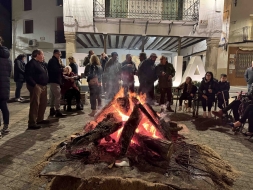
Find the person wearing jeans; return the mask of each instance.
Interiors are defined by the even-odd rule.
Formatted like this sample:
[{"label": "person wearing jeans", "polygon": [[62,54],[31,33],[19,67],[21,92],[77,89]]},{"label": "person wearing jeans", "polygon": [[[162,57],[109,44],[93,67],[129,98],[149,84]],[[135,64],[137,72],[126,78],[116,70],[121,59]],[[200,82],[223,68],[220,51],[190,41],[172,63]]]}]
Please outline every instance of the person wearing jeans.
[{"label": "person wearing jeans", "polygon": [[14,80],[16,83],[15,97],[15,101],[19,102],[24,99],[20,96],[22,87],[24,82],[25,82],[25,62],[26,56],[25,54],[21,54],[15,59],[14,64]]},{"label": "person wearing jeans", "polygon": [[65,115],[67,114],[62,114],[60,110],[61,91],[62,80],[63,74],[63,72],[67,70],[64,67],[60,62],[61,53],[59,50],[55,49],[53,53],[53,57],[49,60],[48,65],[48,72],[50,87],[51,94],[50,107],[50,116],[63,117],[67,116]]},{"label": "person wearing jeans", "polygon": [[9,131],[8,126],[9,128],[9,112],[7,104],[8,99],[9,101],[10,93],[10,79],[12,68],[12,64],[10,58],[9,60],[10,55],[9,51],[6,47],[2,46],[3,41],[1,37],[0,38],[0,110],[2,111],[3,121],[3,127],[1,131],[2,134],[8,133]]},{"label": "person wearing jeans", "polygon": [[207,116],[206,111],[206,107],[208,107],[208,118],[210,118],[212,117],[211,113],[211,109],[214,101],[215,101],[215,95],[218,91],[217,86],[218,82],[217,80],[213,78],[213,73],[211,72],[206,72],[205,76],[202,81],[199,88],[199,92],[201,97],[203,110],[203,117],[206,118]]}]

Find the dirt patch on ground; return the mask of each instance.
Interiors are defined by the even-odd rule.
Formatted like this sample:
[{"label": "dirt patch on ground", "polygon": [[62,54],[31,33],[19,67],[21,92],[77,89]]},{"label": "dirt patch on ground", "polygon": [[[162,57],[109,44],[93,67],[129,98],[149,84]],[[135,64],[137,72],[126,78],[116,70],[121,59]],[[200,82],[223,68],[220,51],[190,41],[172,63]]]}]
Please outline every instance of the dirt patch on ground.
[{"label": "dirt patch on ground", "polygon": [[94,177],[86,179],[81,180],[83,179],[77,178],[64,176],[62,177],[55,177],[51,184],[48,186],[48,190],[101,190],[113,190],[111,189],[119,190],[117,189],[124,190],[174,190],[174,188],[173,187],[169,187],[163,184],[155,183],[150,183],[142,180],[134,179],[124,179],[117,177]]}]

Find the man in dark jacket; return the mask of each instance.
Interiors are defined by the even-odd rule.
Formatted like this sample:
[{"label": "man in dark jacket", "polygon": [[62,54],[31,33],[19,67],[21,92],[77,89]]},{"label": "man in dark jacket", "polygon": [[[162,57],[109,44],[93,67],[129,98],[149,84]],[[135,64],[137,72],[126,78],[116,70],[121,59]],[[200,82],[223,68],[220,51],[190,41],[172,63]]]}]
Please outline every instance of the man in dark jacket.
[{"label": "man in dark jacket", "polygon": [[159,84],[159,88],[161,93],[160,104],[160,105],[164,104],[165,94],[167,94],[167,102],[168,100],[167,107],[167,111],[172,112],[174,111],[171,109],[172,95],[172,79],[175,75],[175,70],[172,64],[167,62],[167,58],[164,56],[162,56],[160,60],[160,62],[156,67],[156,75],[158,76]]},{"label": "man in dark jacket", "polygon": [[14,64],[14,80],[16,83],[15,99],[18,103],[19,102],[24,99],[20,96],[22,87],[24,82],[25,82],[25,60],[26,56],[25,54],[21,54],[15,59]]},{"label": "man in dark jacket", "polygon": [[10,91],[10,79],[12,68],[12,64],[10,58],[9,60],[10,55],[9,51],[6,47],[2,46],[3,41],[1,36],[0,38],[0,108],[2,112],[3,119],[3,123],[4,125],[2,130],[1,131],[2,134],[8,133],[9,132],[8,128],[9,122],[9,112],[7,104],[8,99],[9,101]]},{"label": "man in dark jacket", "polygon": [[60,64],[60,59],[61,53],[59,50],[55,49],[53,53],[53,57],[49,60],[48,65],[48,72],[50,87],[51,94],[50,105],[50,116],[62,117],[66,116],[66,114],[62,114],[60,110],[61,91],[61,89],[63,73],[65,71],[64,66]]},{"label": "man in dark jacket", "polygon": [[95,53],[93,52],[95,51],[91,50],[87,53],[89,53],[88,56],[86,56],[84,60],[83,65],[84,66],[86,67],[90,62],[90,60],[91,56]]},{"label": "man in dark jacket", "polygon": [[121,64],[121,78],[123,82],[123,86],[125,90],[125,96],[128,92],[128,90],[133,93],[134,91],[134,76],[137,72],[137,69],[135,64],[132,60],[132,56],[131,54],[127,54],[126,56],[126,60]]},{"label": "man in dark jacket", "polygon": [[[139,73],[139,69],[144,61],[147,59],[147,56],[145,52],[141,52],[139,55],[140,65],[139,63],[138,68],[137,75],[140,82]],[[139,86],[138,93],[141,94],[142,92],[142,86],[139,81]]]},{"label": "man in dark jacket", "polygon": [[32,59],[26,64],[25,69],[25,74],[27,89],[29,90],[30,94],[30,107],[29,114],[28,129],[35,130],[33,129],[38,129],[41,127],[40,124],[46,124],[50,122],[48,120],[44,120],[44,114],[46,109],[47,103],[47,90],[48,76],[47,69],[44,63],[43,64],[44,55],[42,50],[37,49],[32,52]]},{"label": "man in dark jacket", "polygon": [[218,102],[218,106],[220,109],[224,109],[228,104],[229,96],[230,84],[227,80],[227,75],[225,74],[221,74],[221,77],[219,82],[218,83],[218,88],[217,86],[218,90],[217,96]]},{"label": "man in dark jacket", "polygon": [[142,93],[146,94],[147,100],[147,102],[151,104],[152,105],[155,103],[153,102],[155,98],[154,95],[154,83],[157,79],[156,73],[155,70],[155,62],[157,58],[157,55],[154,53],[153,52],[150,56],[150,58],[143,61],[138,70],[138,75],[141,88],[141,93]]}]

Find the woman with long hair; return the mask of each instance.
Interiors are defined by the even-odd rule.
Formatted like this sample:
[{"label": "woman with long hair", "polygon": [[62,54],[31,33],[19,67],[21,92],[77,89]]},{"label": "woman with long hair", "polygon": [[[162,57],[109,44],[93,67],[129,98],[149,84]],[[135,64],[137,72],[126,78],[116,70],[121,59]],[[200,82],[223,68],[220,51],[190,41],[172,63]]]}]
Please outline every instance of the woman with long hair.
[{"label": "woman with long hair", "polygon": [[188,100],[188,110],[186,111],[191,112],[191,110],[192,100],[195,94],[196,94],[197,88],[193,83],[191,77],[188,76],[185,81],[185,82],[181,84],[178,88],[178,89],[182,90],[181,97],[180,95],[179,102],[179,107],[178,111],[182,111],[182,104],[183,100]]},{"label": "woman with long hair", "polygon": [[[205,118],[208,116],[208,118],[210,118],[212,117],[211,113],[211,109],[214,101],[215,101],[215,94],[218,92],[217,85],[218,84],[216,79],[214,79],[213,74],[214,73],[207,71],[209,72],[206,72],[205,76],[202,81],[199,88],[200,97],[202,101],[203,113],[203,117]],[[206,107],[208,107],[208,115],[207,115],[206,111]]]},{"label": "woman with long hair", "polygon": [[89,85],[90,95],[90,100],[91,108],[92,112],[89,115],[89,116],[94,117],[97,111],[97,101],[98,103],[98,107],[100,107],[102,102],[101,99],[101,95],[102,77],[102,72],[103,74],[102,66],[101,66],[99,58],[95,55],[92,55],[90,59],[90,65],[87,81]]},{"label": "woman with long hair", "polygon": [[71,56],[71,57],[68,58],[69,62],[70,62],[69,66],[71,67],[72,71],[75,75],[78,75],[78,65],[76,63],[75,58]]}]

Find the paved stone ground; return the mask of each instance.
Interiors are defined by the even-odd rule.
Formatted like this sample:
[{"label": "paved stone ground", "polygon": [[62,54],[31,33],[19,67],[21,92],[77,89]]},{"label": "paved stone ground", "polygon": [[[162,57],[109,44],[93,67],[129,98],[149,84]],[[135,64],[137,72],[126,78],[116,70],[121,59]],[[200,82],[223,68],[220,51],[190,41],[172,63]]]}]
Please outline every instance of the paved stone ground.
[{"label": "paved stone ground", "polygon": [[[14,102],[8,104],[11,116],[10,119],[10,127],[11,133],[3,137],[0,141],[0,190],[26,190],[30,189],[43,190],[47,182],[44,178],[40,181],[35,181],[31,176],[31,171],[36,164],[42,160],[44,154],[46,153],[53,143],[59,142],[70,136],[72,134],[80,130],[91,118],[86,114],[90,111],[89,106],[85,106],[84,113],[82,112],[70,114],[69,116],[39,130],[33,131],[27,131],[27,121],[29,109],[29,103],[20,103]],[[206,119],[200,118],[193,121],[190,115],[182,113],[172,114],[171,117],[175,120],[187,125],[189,132],[184,134],[187,138],[192,139],[201,144],[205,144],[211,147],[225,159],[230,162],[238,171],[242,172],[242,174],[235,184],[234,189],[247,190],[253,189],[253,169],[252,160],[253,144],[241,135],[233,135],[229,128],[221,126],[219,121],[212,119]],[[25,87],[22,90],[22,96],[28,96],[28,93]],[[231,91],[236,92],[244,88],[233,88]],[[13,97],[14,91],[14,86],[12,85],[11,97]],[[48,115],[49,109],[47,109],[46,116]]]}]

